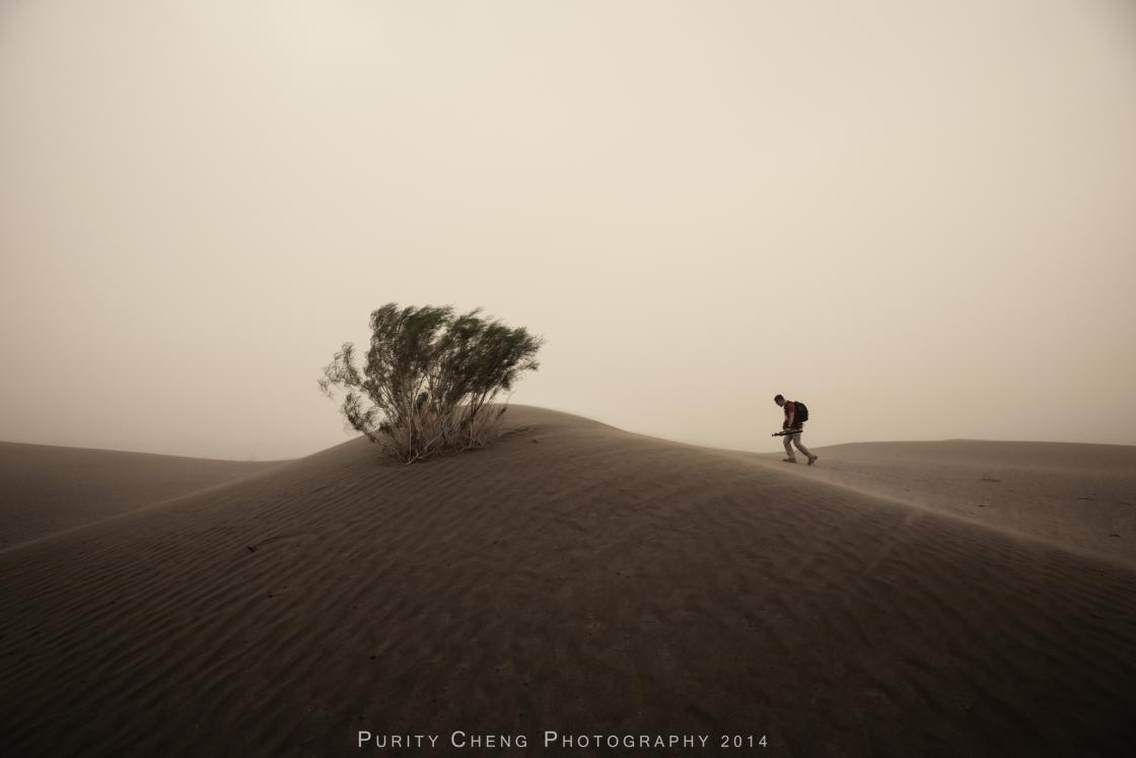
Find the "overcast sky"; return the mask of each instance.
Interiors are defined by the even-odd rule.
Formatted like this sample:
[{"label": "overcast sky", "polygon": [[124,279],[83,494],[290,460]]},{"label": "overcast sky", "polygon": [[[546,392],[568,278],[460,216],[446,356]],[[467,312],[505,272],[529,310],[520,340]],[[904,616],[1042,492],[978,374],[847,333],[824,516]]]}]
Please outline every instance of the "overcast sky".
[{"label": "overcast sky", "polygon": [[0,439],[226,458],[283,458],[308,454],[348,439],[341,416],[315,383],[342,341],[366,341],[368,313],[387,302],[475,307],[546,337],[541,369],[523,380],[512,400],[580,413],[632,431],[724,447],[776,451],[777,392],[810,405],[806,443],[955,438],[1136,442],[1136,5],[1126,0],[907,0],[804,2],[428,2],[171,0],[9,0],[0,4]]}]

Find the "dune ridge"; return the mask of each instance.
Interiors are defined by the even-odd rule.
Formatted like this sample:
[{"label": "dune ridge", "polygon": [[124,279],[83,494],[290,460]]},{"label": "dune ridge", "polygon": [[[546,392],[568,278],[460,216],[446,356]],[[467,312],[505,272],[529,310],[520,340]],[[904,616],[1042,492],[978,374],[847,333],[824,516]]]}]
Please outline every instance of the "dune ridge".
[{"label": "dune ridge", "polygon": [[1131,703],[1136,687],[1136,573],[1121,566],[781,471],[767,461],[634,435],[562,413],[515,406],[508,415],[518,431],[489,450],[407,466],[379,463],[367,441],[357,440],[231,483],[0,553],[0,647],[7,672],[0,707],[7,716],[0,753],[30,755],[59,751],[94,755],[355,754],[355,730],[447,734],[454,729],[526,734],[535,746],[543,728],[569,733],[764,733],[778,755],[1117,755],[1136,739]]},{"label": "dune ridge", "polygon": [[[1083,555],[1101,558],[1136,568],[1136,446],[1075,444],[1071,443],[951,440],[939,442],[856,443],[816,449],[824,464],[807,469],[782,464],[787,471],[877,497],[885,497],[1033,539],[1039,539]],[[770,462],[781,456],[766,456]]]}]

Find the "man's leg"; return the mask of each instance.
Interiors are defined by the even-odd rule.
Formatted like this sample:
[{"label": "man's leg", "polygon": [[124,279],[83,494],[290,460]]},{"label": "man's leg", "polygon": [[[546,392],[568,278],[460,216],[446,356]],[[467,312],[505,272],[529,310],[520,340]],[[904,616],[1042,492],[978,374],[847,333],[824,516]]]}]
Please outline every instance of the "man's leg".
[{"label": "man's leg", "polygon": [[788,434],[783,436],[783,441],[786,453],[786,462],[796,462],[795,456],[791,444],[792,437],[797,436]]},{"label": "man's leg", "polygon": [[818,458],[807,449],[800,441],[801,433],[795,433],[797,434],[791,435],[793,442],[799,451],[805,455],[809,460],[810,466]]}]

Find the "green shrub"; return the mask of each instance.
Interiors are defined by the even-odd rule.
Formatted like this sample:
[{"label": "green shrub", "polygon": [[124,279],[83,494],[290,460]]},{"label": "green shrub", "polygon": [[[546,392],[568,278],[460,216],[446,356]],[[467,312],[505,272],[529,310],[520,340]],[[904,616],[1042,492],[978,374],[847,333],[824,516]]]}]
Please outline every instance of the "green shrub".
[{"label": "green shrub", "polygon": [[383,446],[385,452],[409,463],[442,452],[481,447],[497,436],[500,418],[508,405],[492,403],[501,391],[510,391],[522,372],[539,368],[535,356],[544,340],[529,334],[524,328],[510,328],[497,321],[480,318],[481,308],[456,316],[451,306],[400,307],[390,302],[370,314],[372,336],[362,369],[356,368],[354,344],[344,343],[318,381],[322,392],[334,399],[332,385],[346,391],[340,408],[350,426]]}]

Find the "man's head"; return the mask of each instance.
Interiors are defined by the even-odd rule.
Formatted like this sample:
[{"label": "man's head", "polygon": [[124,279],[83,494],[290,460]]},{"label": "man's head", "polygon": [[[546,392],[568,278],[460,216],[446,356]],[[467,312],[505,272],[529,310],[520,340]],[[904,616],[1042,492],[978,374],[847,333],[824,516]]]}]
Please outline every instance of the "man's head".
[{"label": "man's head", "polygon": [[784,406],[785,400],[784,396],[780,394],[777,394],[774,399],[774,402],[779,406]]}]

